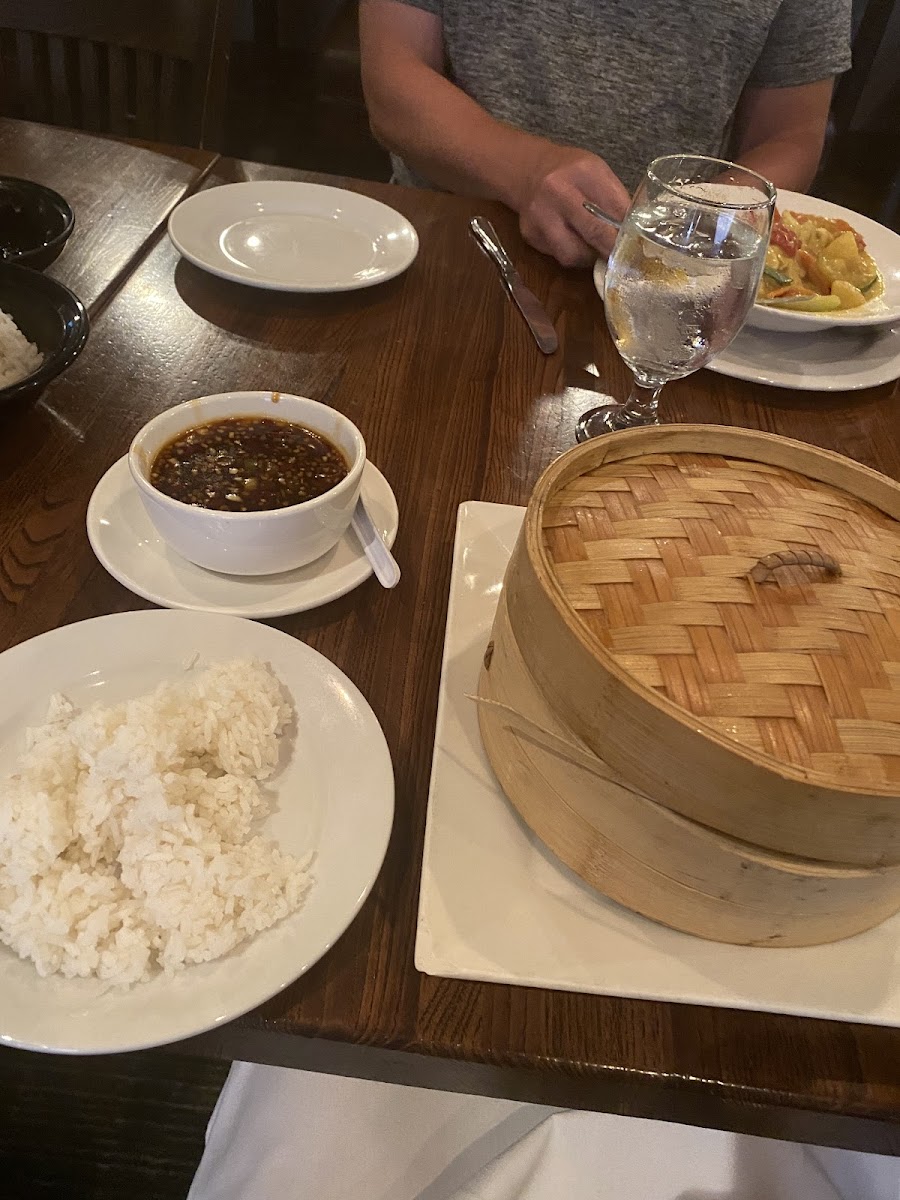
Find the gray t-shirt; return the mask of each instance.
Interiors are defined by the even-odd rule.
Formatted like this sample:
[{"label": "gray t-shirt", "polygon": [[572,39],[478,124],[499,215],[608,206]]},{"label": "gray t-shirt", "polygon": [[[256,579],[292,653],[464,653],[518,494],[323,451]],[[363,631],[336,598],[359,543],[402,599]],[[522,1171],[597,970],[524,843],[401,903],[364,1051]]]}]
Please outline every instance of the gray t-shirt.
[{"label": "gray t-shirt", "polygon": [[[579,146],[601,155],[632,191],[647,163],[661,154],[687,152],[726,155],[734,110],[744,86],[779,87],[811,83],[844,72],[850,65],[850,0],[498,0],[402,0],[441,17],[450,78],[497,119],[560,143]],[[399,160],[395,160],[396,181],[423,184]]]}]

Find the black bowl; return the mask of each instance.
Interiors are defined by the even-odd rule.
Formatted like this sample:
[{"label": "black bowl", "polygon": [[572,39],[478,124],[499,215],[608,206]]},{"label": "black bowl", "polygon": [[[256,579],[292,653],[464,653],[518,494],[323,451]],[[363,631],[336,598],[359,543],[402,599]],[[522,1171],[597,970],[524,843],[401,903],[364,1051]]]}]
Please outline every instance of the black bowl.
[{"label": "black bowl", "polygon": [[88,337],[89,319],[83,304],[71,291],[55,280],[36,271],[3,263],[0,267],[0,310],[9,315],[27,339],[36,345],[45,358],[36,371],[19,382],[0,388],[0,406],[36,393],[66,368],[79,354]]},{"label": "black bowl", "polygon": [[72,209],[62,196],[50,189],[28,180],[0,175],[0,260],[42,270],[56,259],[74,228],[74,215]]}]

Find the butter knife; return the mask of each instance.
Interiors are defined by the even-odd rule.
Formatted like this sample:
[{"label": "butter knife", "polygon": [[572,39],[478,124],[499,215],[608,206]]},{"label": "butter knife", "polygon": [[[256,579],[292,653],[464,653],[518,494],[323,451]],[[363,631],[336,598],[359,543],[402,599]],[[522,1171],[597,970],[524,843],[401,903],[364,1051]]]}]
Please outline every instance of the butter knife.
[{"label": "butter knife", "polygon": [[545,354],[553,354],[558,348],[558,338],[554,327],[540,302],[534,294],[524,283],[498,237],[491,223],[484,218],[476,216],[470,220],[470,227],[481,248],[497,265],[508,293],[521,312],[541,351]]}]

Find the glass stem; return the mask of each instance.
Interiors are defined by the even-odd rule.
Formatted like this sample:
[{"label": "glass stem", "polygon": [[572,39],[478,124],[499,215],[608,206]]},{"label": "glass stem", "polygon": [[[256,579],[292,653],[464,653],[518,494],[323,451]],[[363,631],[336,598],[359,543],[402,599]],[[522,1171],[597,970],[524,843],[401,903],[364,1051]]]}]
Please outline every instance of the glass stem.
[{"label": "glass stem", "polygon": [[641,374],[635,373],[633,379],[630,393],[622,408],[621,417],[623,426],[658,423],[658,414],[659,396],[665,381],[655,380]]}]

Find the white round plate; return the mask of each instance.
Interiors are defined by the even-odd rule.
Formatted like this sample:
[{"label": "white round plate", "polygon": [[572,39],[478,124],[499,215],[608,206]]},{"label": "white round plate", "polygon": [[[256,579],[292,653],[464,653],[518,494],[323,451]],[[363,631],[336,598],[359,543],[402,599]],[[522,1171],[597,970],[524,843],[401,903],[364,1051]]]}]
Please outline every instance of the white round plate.
[{"label": "white round plate", "polygon": [[830,392],[852,391],[882,385],[900,377],[900,326],[856,329],[836,329],[824,336],[819,333],[774,333],[745,326],[732,343],[709,364],[708,370],[729,376],[782,388]]},{"label": "white round plate", "polygon": [[[729,346],[705,368],[723,375],[782,388],[816,391],[852,391],[878,386],[900,377],[900,326],[855,329],[839,328],[831,330],[826,338],[817,333],[779,333],[753,328],[747,323]],[[594,284],[602,300],[604,294],[606,262],[597,259],[593,272]]]},{"label": "white round plate", "polygon": [[900,320],[900,236],[870,218],[826,200],[780,189],[777,200],[778,208],[845,220],[865,239],[867,249],[884,277],[885,289],[883,295],[858,308],[828,313],[799,313],[755,303],[747,319],[748,324],[773,331],[798,333],[832,329],[836,326],[873,326],[889,324]]},{"label": "white round plate", "polygon": [[[177,555],[159,535],[147,515],[128,468],[127,457],[122,457],[106,472],[94,490],[87,510],[87,530],[90,543],[100,563],[114,578],[137,595],[163,606],[260,619],[278,617],[319,607],[351,591],[373,572],[352,529],[348,530],[332,551],[309,565],[281,574],[265,576],[230,576],[206,570]],[[375,525],[389,546],[393,544],[398,529],[398,511],[393,491],[381,472],[370,461],[364,468],[361,494]]]},{"label": "white round plate", "polygon": [[257,287],[296,292],[334,292],[369,287],[397,276],[409,267],[418,252],[418,235],[409,221],[390,207],[356,192],[318,184],[284,181],[258,181],[218,186],[195,194],[174,208],[168,223],[169,236],[180,254],[197,266],[223,278]]},{"label": "white round plate", "polygon": [[287,851],[302,856],[312,850],[314,883],[302,909],[216,962],[190,966],[169,979],[162,974],[126,990],[91,981],[39,977],[32,964],[0,946],[0,1042],[43,1051],[98,1054],[144,1048],[188,1037],[228,1021],[261,1004],[300,976],[336,942],[358,912],[380,871],[393,820],[393,772],[388,748],[376,717],[355,685],[327,659],[300,641],[270,627],[228,616],[157,610],[116,614],[66,626],[21,644],[0,655],[0,775],[6,777],[23,745],[24,728],[44,722],[50,694],[61,691],[77,705],[113,703],[141,694],[182,671],[198,655],[198,665],[241,655],[268,661],[291,696],[297,714],[295,739],[289,762],[271,782],[276,804],[259,831]]}]

